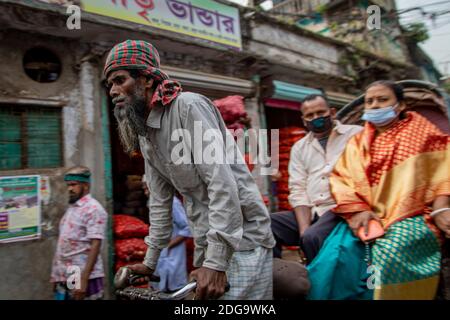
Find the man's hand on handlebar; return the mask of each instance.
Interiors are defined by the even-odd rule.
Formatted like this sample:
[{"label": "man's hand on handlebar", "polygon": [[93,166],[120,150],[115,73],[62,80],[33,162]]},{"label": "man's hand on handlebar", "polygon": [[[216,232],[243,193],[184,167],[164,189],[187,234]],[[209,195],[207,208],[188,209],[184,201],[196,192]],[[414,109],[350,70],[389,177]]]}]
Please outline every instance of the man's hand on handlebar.
[{"label": "man's hand on handlebar", "polygon": [[138,282],[146,281],[150,281],[154,272],[155,271],[151,269],[147,266],[143,264],[136,264],[127,266],[132,272],[133,275],[141,276],[145,277],[143,279],[139,279],[140,281]]},{"label": "man's hand on handlebar", "polygon": [[191,273],[192,277],[197,281],[196,298],[200,300],[209,299],[217,299],[221,297],[225,292],[227,284],[227,280],[226,273],[222,271],[218,271],[204,267],[201,267]]},{"label": "man's hand on handlebar", "polygon": [[154,270],[150,269],[150,268],[143,264],[136,264],[132,265],[128,265],[127,268],[129,268],[132,272],[133,274],[137,275],[141,275],[150,276],[153,274]]}]

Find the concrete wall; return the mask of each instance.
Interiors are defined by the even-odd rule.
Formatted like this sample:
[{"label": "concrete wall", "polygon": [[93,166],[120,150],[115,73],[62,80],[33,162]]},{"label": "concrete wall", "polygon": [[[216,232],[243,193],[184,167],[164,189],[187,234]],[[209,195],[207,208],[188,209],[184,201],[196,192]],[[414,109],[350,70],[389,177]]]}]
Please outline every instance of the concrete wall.
[{"label": "concrete wall", "polygon": [[42,236],[40,240],[36,240],[3,244],[0,244],[0,299],[52,299],[51,287],[49,281],[51,269],[51,263],[56,246],[56,242],[58,233],[58,223],[65,209],[67,201],[67,197],[62,177],[63,169],[56,170],[36,170],[18,171],[7,173],[1,172],[0,175],[4,175],[39,174],[50,177],[51,200],[47,205],[42,205]]},{"label": "concrete wall", "polygon": [[[59,222],[66,209],[68,199],[63,175],[66,168],[75,165],[87,165],[93,172],[91,192],[104,206],[106,202],[104,188],[104,162],[102,145],[99,70],[95,63],[83,58],[89,51],[82,45],[59,38],[45,37],[11,30],[1,33],[0,62],[2,66],[0,99],[27,98],[62,101],[66,103],[62,110],[63,118],[63,130],[64,164],[62,168],[51,169],[0,171],[0,176],[32,174],[39,174],[50,177],[51,198],[48,204],[42,206],[42,237],[38,240],[5,244],[0,244],[0,299],[52,299],[52,291],[49,283],[52,259],[56,245]],[[52,51],[61,59],[62,71],[60,78],[52,83],[39,83],[31,79],[25,74],[22,64],[23,56],[26,50],[38,46],[42,46]],[[103,247],[106,254],[107,245]]]},{"label": "concrete wall", "polygon": [[251,21],[251,40],[248,41],[246,49],[248,52],[258,56],[263,56],[269,61],[274,64],[289,65],[297,69],[310,70],[315,73],[320,74],[327,74],[337,76],[342,75],[338,65],[339,57],[339,53],[338,48],[334,45],[300,35],[277,26],[262,22]]},{"label": "concrete wall", "polygon": [[[265,115],[261,115],[261,109],[257,98],[251,98],[245,100],[245,105],[246,111],[248,115],[251,120],[252,128],[258,131],[259,133],[259,129],[267,129],[262,126],[261,121],[261,117]],[[253,169],[252,174],[259,189],[262,195],[267,195],[269,191],[268,188],[268,179],[267,175],[261,175],[261,164],[257,163]],[[270,132],[267,133],[270,134]]]}]

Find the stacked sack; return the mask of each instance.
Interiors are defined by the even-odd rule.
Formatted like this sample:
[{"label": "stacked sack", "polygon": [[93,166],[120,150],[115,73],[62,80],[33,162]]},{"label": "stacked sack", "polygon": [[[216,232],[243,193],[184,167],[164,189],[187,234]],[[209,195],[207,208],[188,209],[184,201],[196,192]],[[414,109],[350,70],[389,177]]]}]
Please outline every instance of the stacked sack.
[{"label": "stacked sack", "polygon": [[147,250],[147,246],[144,241],[144,238],[149,234],[149,225],[145,223],[138,218],[126,215],[113,215],[113,229],[115,241],[115,273],[121,267],[138,263],[142,263]]},{"label": "stacked sack", "polygon": [[[240,129],[244,130],[251,128],[251,121],[245,109],[244,97],[238,95],[228,96],[224,98],[212,101],[218,109],[221,114],[224,121],[228,129],[232,130],[236,130]],[[255,165],[250,163],[251,159],[249,154],[245,154],[244,157],[247,165],[250,171],[252,171]]]},{"label": "stacked sack", "polygon": [[146,207],[146,198],[142,186],[142,177],[137,175],[128,175],[125,184],[126,188],[125,195],[125,201],[123,206],[121,212],[125,214],[134,215],[145,218],[148,214]]},{"label": "stacked sack", "polygon": [[[115,241],[115,273],[120,268],[129,265],[140,263],[142,263],[147,250],[147,246],[144,241],[144,238],[149,234],[149,225],[148,225],[139,219],[128,215],[113,215],[113,229]],[[193,265],[194,243],[193,238],[189,237],[186,242],[187,270],[189,274],[194,268]]]},{"label": "stacked sack", "polygon": [[293,126],[280,129],[279,142],[280,140],[279,149],[279,168],[281,176],[277,183],[277,188],[278,210],[293,210],[288,201],[289,192],[288,183],[289,177],[288,168],[290,156],[291,148],[295,143],[306,135],[306,131],[302,128]]},{"label": "stacked sack", "polygon": [[233,129],[233,130],[250,128],[250,119],[247,114],[245,110],[244,97],[238,95],[228,96],[224,98],[212,101],[218,109],[221,114],[228,129]]}]

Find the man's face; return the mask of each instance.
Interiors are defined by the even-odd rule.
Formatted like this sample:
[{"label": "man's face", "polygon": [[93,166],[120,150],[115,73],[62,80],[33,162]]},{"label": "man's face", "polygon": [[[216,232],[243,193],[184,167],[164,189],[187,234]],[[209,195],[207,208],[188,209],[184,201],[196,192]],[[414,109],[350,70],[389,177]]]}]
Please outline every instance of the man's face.
[{"label": "man's face", "polygon": [[302,117],[304,121],[311,121],[317,118],[323,117],[331,115],[334,120],[336,111],[334,108],[330,108],[327,104],[325,100],[320,97],[317,97],[313,100],[307,101],[303,103],[301,107]]},{"label": "man's face", "polygon": [[76,202],[83,197],[86,193],[87,188],[87,184],[85,183],[74,181],[67,181],[66,184],[68,189],[69,195],[69,203],[72,204]]},{"label": "man's face", "polygon": [[145,117],[147,108],[146,91],[146,82],[145,77],[140,76],[135,80],[127,70],[119,70],[110,73],[107,80],[107,84],[110,89],[109,93],[115,106],[114,109],[114,114],[118,122],[119,137],[126,152],[130,153],[139,148],[139,144],[138,135],[145,135]]},{"label": "man's face", "polygon": [[394,92],[390,88],[383,85],[376,85],[371,87],[366,91],[365,96],[365,109],[378,109],[385,108],[390,106],[394,106],[398,102]]},{"label": "man's face", "polygon": [[134,102],[136,91],[140,84],[141,80],[139,79],[134,79],[130,74],[128,70],[118,70],[110,73],[107,79],[107,84],[111,98],[113,98],[113,104],[119,108],[123,108],[127,104],[131,104]]}]

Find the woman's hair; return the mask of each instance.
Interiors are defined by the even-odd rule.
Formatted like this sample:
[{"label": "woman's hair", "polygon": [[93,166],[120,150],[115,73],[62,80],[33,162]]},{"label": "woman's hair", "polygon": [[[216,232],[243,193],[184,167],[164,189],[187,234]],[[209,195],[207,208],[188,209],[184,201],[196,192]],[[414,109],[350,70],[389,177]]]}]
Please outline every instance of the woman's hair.
[{"label": "woman's hair", "polygon": [[403,87],[395,82],[391,80],[379,80],[372,83],[367,86],[366,91],[371,87],[379,85],[384,86],[392,90],[397,98],[398,102],[402,102],[404,100],[404,96]]}]

